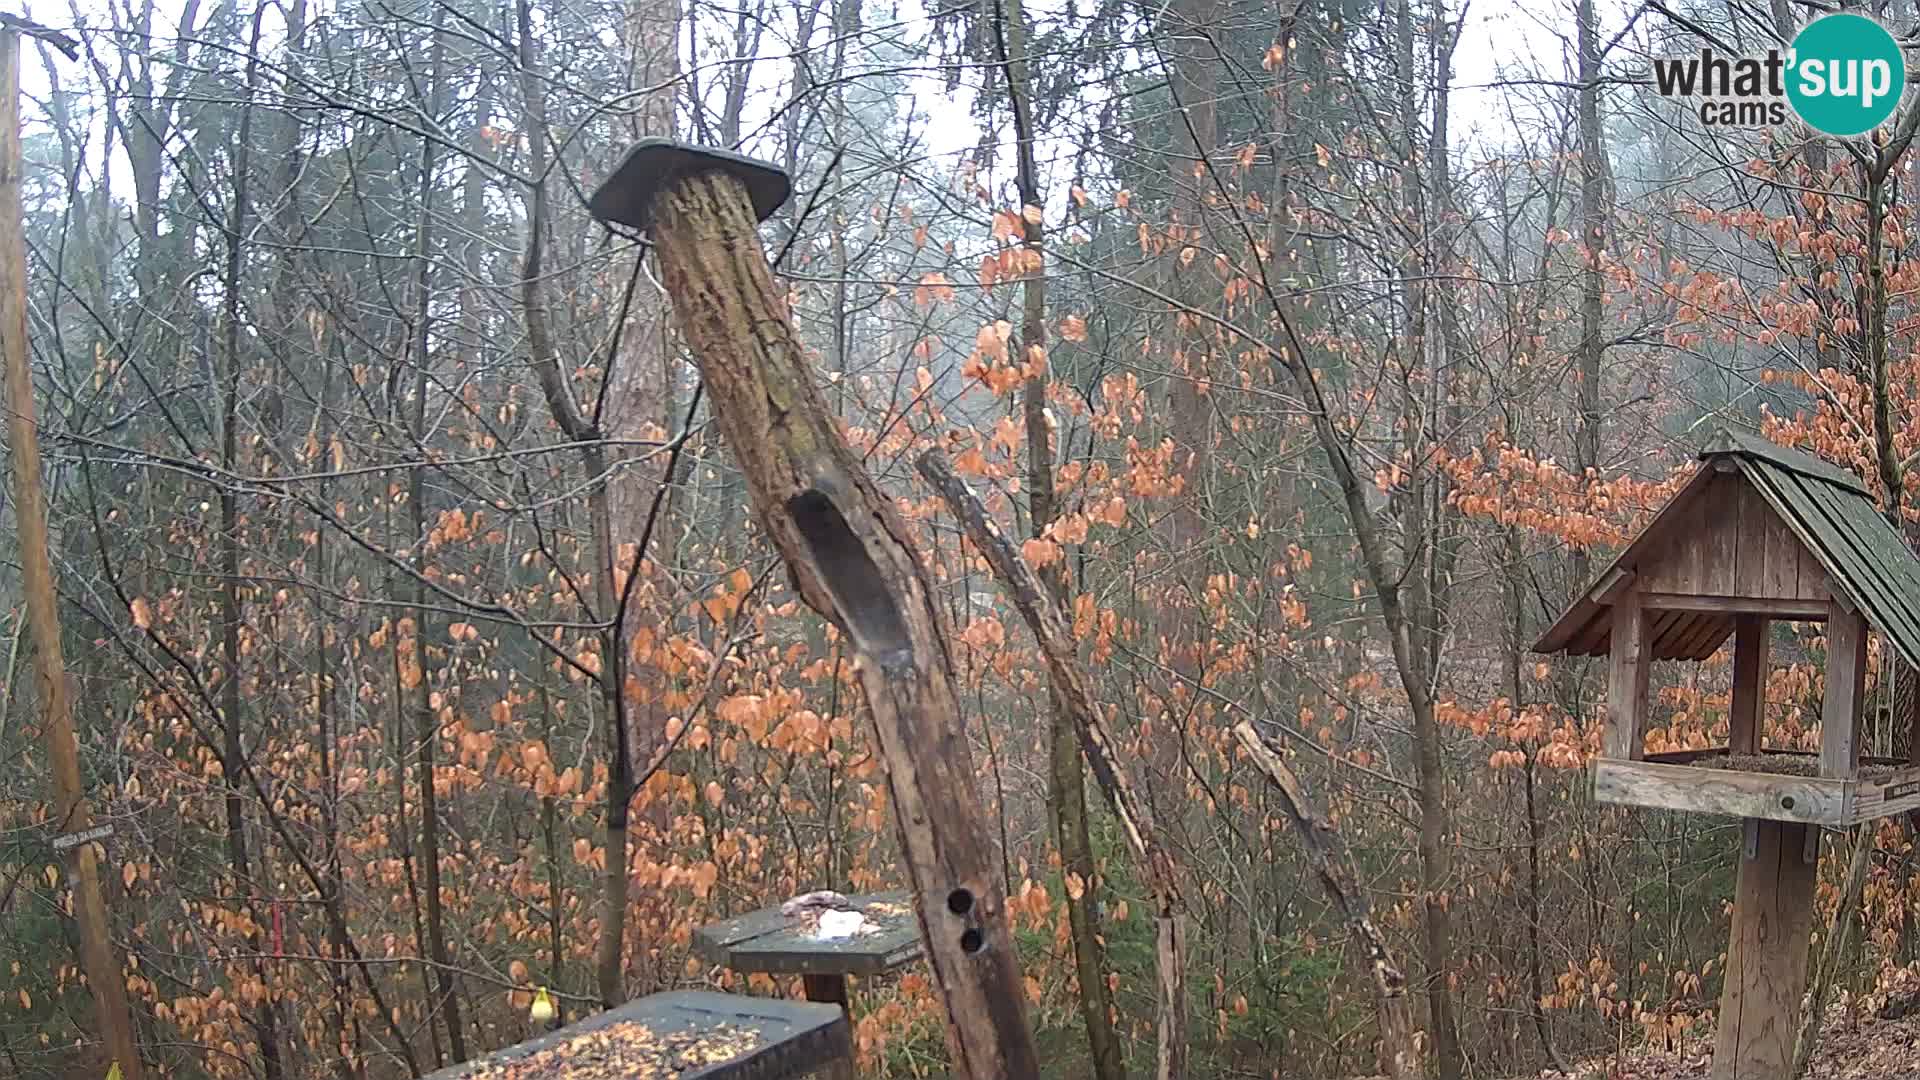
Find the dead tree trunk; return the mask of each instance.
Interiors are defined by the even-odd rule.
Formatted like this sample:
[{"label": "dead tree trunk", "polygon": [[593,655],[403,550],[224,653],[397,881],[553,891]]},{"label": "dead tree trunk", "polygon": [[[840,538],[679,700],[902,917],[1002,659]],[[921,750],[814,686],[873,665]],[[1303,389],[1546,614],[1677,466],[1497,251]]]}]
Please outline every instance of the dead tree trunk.
[{"label": "dead tree trunk", "polygon": [[948,1010],[948,1040],[956,1077],[1022,1080],[1040,1072],[1022,1004],[1023,990],[996,856],[983,816],[953,681],[946,626],[924,566],[907,542],[907,525],[845,444],[819,392],[759,242],[755,227],[791,193],[787,175],[760,162],[663,140],[643,140],[589,203],[597,217],[651,230],[666,292],[712,398],[714,414],[741,469],[757,519],[780,553],[802,598],[846,633],[850,642],[888,784],[934,984]]},{"label": "dead tree trunk", "polygon": [[938,489],[973,544],[983,555],[1033,633],[1049,669],[1056,703],[1073,720],[1088,767],[1120,824],[1129,847],[1144,869],[1155,902],[1158,993],[1156,1078],[1163,1080],[1184,1076],[1187,1043],[1184,953],[1185,908],[1172,857],[1160,840],[1149,809],[1116,764],[1112,741],[1097,713],[1087,678],[1060,607],[986,511],[939,451],[928,451],[918,461],[919,472]]}]

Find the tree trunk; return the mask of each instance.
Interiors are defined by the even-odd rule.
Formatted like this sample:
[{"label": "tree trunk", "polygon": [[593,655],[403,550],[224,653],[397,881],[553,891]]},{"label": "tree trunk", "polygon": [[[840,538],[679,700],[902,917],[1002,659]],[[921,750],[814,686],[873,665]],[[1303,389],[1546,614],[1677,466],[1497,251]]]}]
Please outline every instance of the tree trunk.
[{"label": "tree trunk", "polygon": [[[220,488],[220,614],[224,671],[221,685],[222,755],[227,850],[235,895],[244,898],[254,928],[247,936],[253,974],[264,992],[252,1018],[266,1080],[278,1080],[283,1074],[277,1016],[262,955],[258,895],[264,883],[253,878],[240,776],[244,767],[241,630],[242,626],[238,493],[230,483]],[[261,8],[256,9],[246,63],[248,102],[242,107],[233,150],[233,193],[227,222],[222,315],[222,466],[230,476],[246,471],[239,460],[238,414],[241,384],[240,299],[244,237],[247,229],[249,152],[254,111],[250,97],[257,80]]]},{"label": "tree trunk", "polygon": [[[1582,270],[1580,277],[1580,338],[1577,361],[1577,395],[1578,425],[1575,437],[1575,471],[1583,487],[1598,479],[1602,415],[1601,411],[1603,284],[1602,262],[1606,244],[1604,196],[1605,146],[1599,111],[1600,56],[1594,0],[1577,0],[1576,8],[1579,88],[1577,102],[1580,148],[1580,195]],[[1589,556],[1584,548],[1576,546],[1571,553],[1574,589],[1586,588],[1591,573]]]},{"label": "tree trunk", "polygon": [[588,493],[593,588],[591,617],[604,627],[598,634],[601,666],[593,675],[603,709],[607,735],[608,782],[603,826],[604,858],[602,908],[596,948],[596,981],[602,1006],[612,1008],[625,1001],[625,936],[629,871],[628,826],[634,786],[633,757],[625,701],[626,655],[620,644],[620,602],[613,585],[620,563],[611,539],[607,457],[600,433],[583,414],[561,369],[548,328],[542,264],[548,200],[545,178],[549,128],[533,36],[530,0],[517,0],[517,28],[523,103],[533,185],[529,200],[527,244],[521,279],[522,310],[533,366],[555,423],[569,440],[583,444],[583,467],[592,486]]},{"label": "tree trunk", "polygon": [[1449,824],[1438,726],[1431,704],[1439,614],[1425,564],[1433,558],[1434,522],[1429,517],[1429,485],[1436,483],[1427,462],[1431,409],[1421,388],[1428,365],[1428,286],[1431,224],[1426,190],[1418,172],[1419,128],[1417,82],[1413,48],[1415,20],[1409,0],[1398,0],[1396,7],[1397,64],[1402,104],[1402,137],[1409,176],[1402,184],[1415,244],[1404,273],[1408,327],[1399,347],[1402,372],[1401,438],[1410,472],[1403,490],[1399,492],[1405,591],[1376,576],[1374,583],[1385,609],[1387,590],[1392,589],[1397,614],[1388,624],[1400,623],[1394,650],[1403,685],[1420,687],[1412,721],[1420,815],[1418,845],[1425,916],[1425,980],[1434,1059],[1442,1080],[1460,1080],[1464,1070],[1452,995],[1450,890],[1452,869],[1448,840]]},{"label": "tree trunk", "polygon": [[[0,29],[0,159],[0,348],[4,349],[7,439],[13,474],[12,502],[27,621],[35,653],[38,696],[54,794],[52,809],[56,832],[85,831],[93,826],[79,762],[79,748],[72,721],[72,687],[64,658],[50,545],[28,339],[27,264],[21,190],[23,179],[19,78],[21,43],[18,29]],[[140,1080],[144,1074],[118,950],[113,944],[100,861],[94,843],[78,843],[67,849],[65,859],[74,890],[74,914],[80,940],[80,959],[93,993],[96,1025],[124,1080]]]},{"label": "tree trunk", "polygon": [[1812,986],[1796,1032],[1790,1080],[1797,1080],[1806,1075],[1818,1038],[1823,1013],[1834,986],[1838,984],[1859,911],[1859,901],[1875,842],[1877,821],[1852,828],[1852,844],[1848,867],[1832,919],[1823,935]]},{"label": "tree trunk", "polygon": [[[1543,887],[1541,856],[1546,831],[1536,801],[1539,739],[1530,737],[1525,752],[1524,786],[1527,839],[1527,960],[1529,995],[1529,1014],[1544,1054],[1552,1067],[1562,1072],[1571,1071],[1552,1039],[1551,1027],[1542,1001],[1547,991],[1541,943],[1541,902]],[[1521,577],[1522,559],[1518,530],[1509,525],[1503,529],[1505,562],[1503,578],[1508,636],[1508,698],[1516,710],[1522,699],[1522,650],[1524,646],[1524,602]]]},{"label": "tree trunk", "polygon": [[[421,815],[420,858],[423,882],[426,936],[438,998],[434,1011],[446,1025],[450,1058],[455,1065],[467,1059],[458,992],[445,935],[439,838],[441,829],[436,786],[439,715],[433,704],[428,653],[431,619],[424,577],[415,577],[412,591],[414,704],[416,769]],[[432,217],[435,196],[434,179],[438,142],[430,138],[422,140],[418,193],[418,217],[415,240],[416,289],[412,349],[415,367],[408,421],[415,447],[424,447],[430,435],[426,428],[426,400],[431,384]],[[408,470],[409,540],[416,568],[424,575],[430,570],[426,551],[428,532],[424,467]],[[437,122],[442,109],[445,38],[441,30],[446,8],[437,8],[428,76],[428,112]],[[400,648],[407,635],[401,634],[395,645]]]},{"label": "tree trunk", "polygon": [[[675,420],[675,371],[678,366],[667,297],[646,280],[635,291],[604,392],[604,406],[594,425],[609,440],[608,457],[613,463],[637,454],[637,449],[621,445],[623,441],[657,439],[670,432]],[[615,688],[627,696],[632,758],[647,761],[665,740],[664,681],[654,663],[638,661],[633,652],[635,631],[643,626],[672,628],[673,607],[661,593],[670,592],[681,532],[676,494],[670,491],[661,502],[649,549],[623,558],[617,543],[611,555],[624,564],[622,572],[640,577],[630,589],[615,639],[630,678]],[[632,89],[660,88],[639,98],[631,124],[635,137],[672,136],[676,133],[675,105],[680,71],[678,45],[682,14],[680,0],[628,0],[626,38]],[[659,487],[672,481],[654,466],[616,468],[608,477],[609,523],[616,536],[639,538]],[[671,813],[664,802],[653,809],[655,825],[664,833]]]},{"label": "tree trunk", "polygon": [[1310,866],[1366,953],[1374,982],[1376,1015],[1381,1039],[1380,1066],[1391,1080],[1414,1080],[1423,1073],[1405,988],[1405,980],[1373,918],[1370,901],[1359,885],[1350,854],[1333,823],[1315,810],[1303,786],[1278,752],[1267,744],[1249,721],[1242,720],[1232,728],[1236,740],[1261,772],[1267,776],[1302,841]]},{"label": "tree trunk", "polygon": [[[1066,896],[1081,1014],[1089,1045],[1090,1062],[1096,1080],[1123,1080],[1125,1071],[1096,913],[1103,892],[1088,830],[1083,771],[1073,718],[1056,685],[1050,694],[1048,810],[1060,856],[1063,876],[1084,883],[1078,893],[1069,886]],[[1018,187],[1024,207],[1044,208],[1034,155],[1027,21],[1022,0],[1005,0],[996,25],[1018,142]],[[1038,365],[1043,374],[1027,379],[1022,388],[1027,452],[1027,490],[1031,535],[1042,538],[1056,517],[1053,434],[1046,414],[1051,362]],[[1046,351],[1045,221],[1023,216],[1026,247],[1035,261],[1023,279],[1022,358],[1029,362]],[[1053,604],[1064,609],[1069,590],[1063,557],[1039,571]]]},{"label": "tree trunk", "polygon": [[1023,989],[1006,911],[1005,888],[981,809],[951,672],[949,632],[924,565],[902,538],[911,535],[892,500],[882,495],[842,438],[822,399],[757,240],[755,216],[743,181],[718,171],[684,173],[651,197],[652,230],[667,292],[712,396],[715,415],[747,480],[755,511],[808,604],[837,623],[849,639],[887,778],[934,987],[947,1009],[949,1047],[956,1076],[982,1079],[1038,1076],[1038,1063],[1022,1005]]},{"label": "tree trunk", "polygon": [[[1176,330],[1167,339],[1174,343],[1168,390],[1171,433],[1178,449],[1174,470],[1183,485],[1168,518],[1168,551],[1190,553],[1207,528],[1203,490],[1209,476],[1211,452],[1210,405],[1201,388],[1210,370],[1211,337],[1185,308],[1201,304],[1200,289],[1211,286],[1188,281],[1183,272],[1183,248],[1205,244],[1202,220],[1215,184],[1211,156],[1218,140],[1217,108],[1219,59],[1210,41],[1220,19],[1219,0],[1174,0],[1162,17],[1169,56],[1165,67],[1175,107],[1167,121],[1173,128],[1167,166],[1170,189],[1172,253],[1163,266],[1166,291],[1180,304],[1172,314]],[[1195,645],[1189,632],[1176,628],[1169,631],[1178,667],[1192,675],[1192,665],[1176,657]]]}]

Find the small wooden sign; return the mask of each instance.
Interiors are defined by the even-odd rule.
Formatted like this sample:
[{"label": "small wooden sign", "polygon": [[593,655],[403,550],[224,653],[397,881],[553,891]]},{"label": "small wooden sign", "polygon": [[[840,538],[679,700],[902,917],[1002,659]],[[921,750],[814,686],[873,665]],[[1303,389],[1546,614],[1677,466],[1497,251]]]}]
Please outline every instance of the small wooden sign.
[{"label": "small wooden sign", "polygon": [[1920,793],[1920,780],[1912,780],[1890,785],[1883,790],[1882,798],[1888,801]]},{"label": "small wooden sign", "polygon": [[82,844],[97,840],[103,840],[111,836],[114,830],[112,824],[104,824],[80,831],[57,836],[52,839],[51,845],[55,851],[64,851]]}]

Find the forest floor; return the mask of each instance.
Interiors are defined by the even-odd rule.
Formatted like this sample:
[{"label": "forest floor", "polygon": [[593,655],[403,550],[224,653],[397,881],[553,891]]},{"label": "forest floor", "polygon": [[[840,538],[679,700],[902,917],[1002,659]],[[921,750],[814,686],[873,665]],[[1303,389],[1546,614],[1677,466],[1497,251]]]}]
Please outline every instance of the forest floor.
[{"label": "forest floor", "polygon": [[[1882,1020],[1870,1015],[1849,1019],[1836,1009],[1830,1013],[1805,1080],[1920,1080],[1920,1014],[1895,1020]],[[1582,1062],[1572,1074],[1551,1071],[1539,1074],[1540,1080],[1693,1080],[1710,1076],[1712,1039],[1711,1034],[1683,1045],[1682,1052],[1632,1051],[1619,1061],[1612,1057]]]}]

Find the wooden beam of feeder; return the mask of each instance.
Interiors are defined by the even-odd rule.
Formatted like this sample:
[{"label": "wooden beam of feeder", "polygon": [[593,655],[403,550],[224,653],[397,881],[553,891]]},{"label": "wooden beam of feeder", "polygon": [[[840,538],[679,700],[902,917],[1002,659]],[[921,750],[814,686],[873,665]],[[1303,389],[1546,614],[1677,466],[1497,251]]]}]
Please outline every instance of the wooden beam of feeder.
[{"label": "wooden beam of feeder", "polygon": [[1766,692],[1769,669],[1769,622],[1767,616],[1743,613],[1735,616],[1734,668],[1729,711],[1729,750],[1736,754],[1754,754],[1760,752],[1764,721]]},{"label": "wooden beam of feeder", "polygon": [[1184,962],[1184,906],[1173,858],[1159,839],[1149,808],[1119,767],[1064,617],[1034,572],[939,450],[929,450],[918,459],[918,471],[939,491],[971,542],[983,555],[1037,640],[1054,686],[1073,721],[1088,767],[1120,824],[1129,847],[1144,869],[1156,905],[1158,994],[1158,1080],[1185,1075],[1186,1009]]},{"label": "wooden beam of feeder", "polygon": [[744,476],[754,510],[808,604],[842,628],[850,640],[888,782],[934,984],[946,1005],[954,1074],[959,1077],[1022,1080],[1039,1075],[997,859],[985,822],[953,682],[946,629],[925,568],[907,542],[907,526],[842,440],[770,275],[747,185],[723,166],[678,170],[649,193],[648,218],[665,290],[711,396],[714,414]]}]

